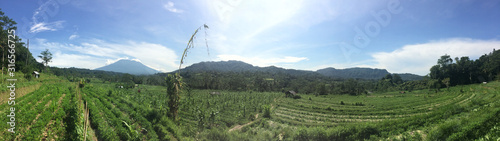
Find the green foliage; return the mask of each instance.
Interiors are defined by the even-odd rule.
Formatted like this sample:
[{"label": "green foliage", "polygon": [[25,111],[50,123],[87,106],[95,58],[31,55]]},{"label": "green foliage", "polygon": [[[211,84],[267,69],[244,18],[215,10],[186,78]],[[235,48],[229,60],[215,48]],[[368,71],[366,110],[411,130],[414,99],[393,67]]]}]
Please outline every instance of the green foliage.
[{"label": "green foliage", "polygon": [[[26,45],[19,36],[19,31],[17,31],[17,22],[10,18],[0,9],[0,45],[1,49],[0,52],[2,59],[0,59],[1,63],[3,67],[7,68],[8,60],[8,49],[9,45],[15,45],[15,54],[14,52],[15,57],[16,67],[17,71],[21,70],[22,72],[26,74],[26,71],[33,69],[34,70],[40,70],[43,66],[42,64],[38,63],[26,47]],[[15,38],[7,37],[10,35],[16,35]],[[10,42],[9,44],[9,40],[15,43]]]},{"label": "green foliage", "polygon": [[[180,98],[180,94],[183,88],[184,83],[180,74],[181,68],[183,67],[181,67],[184,62],[183,62],[186,56],[187,57],[189,49],[194,48],[194,37],[195,39],[197,33],[202,27],[197,28],[189,40],[187,45],[183,53],[179,64],[179,68],[177,73],[174,74],[176,75],[169,74],[166,78],[167,95],[169,99],[168,103],[169,111],[169,117],[176,121],[178,120],[178,113]],[[206,33],[206,29],[210,28],[205,24],[204,23],[203,28],[204,30],[205,28],[205,35]],[[207,50],[208,52],[208,44],[206,41]]]},{"label": "green foliage", "polygon": [[229,141],[230,139],[227,132],[225,131],[220,130],[222,129],[211,129],[209,130],[200,136],[204,137],[202,139],[202,140],[206,140],[221,141]]},{"label": "green foliage", "polygon": [[400,75],[396,74],[395,75],[394,73],[392,82],[396,84],[402,84],[403,82],[403,81]]},{"label": "green foliage", "polygon": [[262,106],[263,110],[263,117],[267,118],[271,118],[271,106],[267,105],[264,105]]},{"label": "green foliage", "polygon": [[319,83],[316,88],[316,93],[320,95],[326,95],[327,94],[326,87],[324,83]]},{"label": "green foliage", "polygon": [[446,140],[447,138],[448,137],[454,133],[458,132],[460,129],[460,123],[457,123],[459,122],[453,120],[453,121],[446,122],[435,127],[429,132],[429,139],[432,140]]},{"label": "green foliage", "polygon": [[373,135],[379,135],[379,131],[374,127],[370,125],[363,125],[359,126],[347,126],[336,128],[313,127],[311,128],[301,128],[297,129],[297,134],[294,139],[295,140],[310,140],[314,141],[335,140],[363,140],[368,139]]},{"label": "green foliage", "polygon": [[[500,122],[500,110],[498,102],[498,82],[492,82],[487,84],[450,87],[450,91],[445,91],[434,94],[426,94],[425,89],[402,95],[397,92],[375,93],[368,96],[330,95],[323,95],[311,98],[314,102],[307,99],[292,99],[282,98],[283,93],[236,92],[224,91],[218,96],[211,96],[208,90],[191,90],[192,99],[181,100],[179,115],[181,119],[176,123],[165,115],[161,110],[162,102],[169,100],[164,95],[164,87],[142,85],[144,91],[137,95],[136,90],[118,89],[112,88],[113,84],[104,84],[93,80],[92,87],[85,87],[81,89],[81,102],[86,101],[90,112],[91,126],[100,140],[249,140],[382,140],[390,139],[399,140],[421,140],[424,135],[430,140],[472,140],[476,139],[489,140],[498,138],[496,128]],[[83,116],[79,97],[76,93],[75,83],[63,85],[59,84],[45,84],[33,94],[22,97],[18,100],[24,104],[19,106],[22,116],[19,121],[24,125],[35,124],[20,138],[26,140],[41,140],[40,136],[51,120],[60,120],[64,126],[51,126],[51,130],[67,139],[80,140],[83,135]],[[261,109],[262,114],[250,124],[237,131],[227,132],[237,124],[242,125],[249,123]],[[203,118],[203,127],[196,128],[197,116]],[[10,137],[1,132],[2,139],[11,140],[16,136]],[[56,101],[64,95],[61,106],[50,101]],[[4,105],[0,105],[0,110],[8,108]],[[37,121],[33,122],[39,112],[40,116]],[[25,130],[26,126],[20,126],[20,131]],[[266,113],[273,116],[268,120]],[[6,120],[6,117],[0,117],[0,120]],[[40,102],[25,102],[23,100]],[[0,127],[5,128],[5,124]]]},{"label": "green foliage", "polygon": [[364,106],[366,105],[361,102],[357,102],[352,105],[357,106]]},{"label": "green foliage", "polygon": [[182,87],[182,80],[177,80],[177,78],[170,74],[166,77],[167,87],[167,94],[169,101],[168,100],[169,113],[169,117],[174,120],[178,120],[178,113],[180,98],[180,90]]},{"label": "green foliage", "polygon": [[295,99],[300,99],[302,97],[300,95],[296,94],[297,95],[293,95],[292,98]]},{"label": "green foliage", "polygon": [[78,85],[80,89],[81,88],[84,88],[85,84],[86,84],[84,80],[82,80],[84,79],[80,80]]},{"label": "green foliage", "polygon": [[42,58],[42,63],[47,67],[48,67],[48,63],[53,62],[51,61],[52,59],[52,54],[47,48],[44,52],[43,50],[40,54],[42,54],[38,56],[41,60]]},{"label": "green foliage", "polygon": [[471,60],[466,56],[460,58],[456,57],[454,64],[449,55],[444,55],[438,60],[438,64],[430,68],[430,74],[429,74],[432,79],[436,79],[443,82],[447,87],[451,86],[478,83],[494,80],[500,71],[500,54],[500,50],[493,50],[491,53],[483,55],[477,60]]},{"label": "green foliage", "polygon": [[430,89],[434,89],[436,93],[437,92],[437,90],[438,92],[441,87],[441,81],[433,79],[431,80],[429,80],[427,86],[428,84],[428,88]]},{"label": "green foliage", "polygon": [[24,76],[25,79],[29,81],[33,80],[32,79],[32,74],[28,73],[25,73]]}]

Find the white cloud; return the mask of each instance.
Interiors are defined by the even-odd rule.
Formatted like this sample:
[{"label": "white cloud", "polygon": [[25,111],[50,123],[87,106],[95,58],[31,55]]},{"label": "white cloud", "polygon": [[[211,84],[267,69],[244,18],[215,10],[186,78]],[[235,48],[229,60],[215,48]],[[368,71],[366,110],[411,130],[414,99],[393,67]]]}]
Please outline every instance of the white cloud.
[{"label": "white cloud", "polygon": [[53,52],[60,52],[53,55],[53,59],[54,63],[48,65],[67,67],[69,66],[74,67],[94,69],[105,65],[113,63],[121,59],[126,59],[133,58],[130,60],[135,60],[155,69],[166,72],[175,70],[178,64],[176,64],[177,56],[173,50],[159,44],[155,44],[151,43],[130,41],[122,43],[123,44],[110,43],[98,40],[82,43],[80,45],[66,44],[54,42],[48,42],[44,39],[37,39],[36,49],[37,48],[41,50],[46,48]]},{"label": "white cloud", "polygon": [[66,21],[56,21],[54,22],[46,23],[44,22],[36,23],[30,27],[30,33],[36,33],[46,31],[56,31],[64,27],[61,25]]},{"label": "white cloud", "polygon": [[170,1],[163,5],[164,8],[169,11],[175,13],[183,13],[183,10],[178,9],[174,7],[174,3]]},{"label": "white cloud", "polygon": [[468,56],[472,59],[476,59],[480,56],[488,53],[495,49],[500,49],[500,41],[496,40],[478,40],[466,38],[454,38],[445,40],[433,41],[427,43],[410,45],[406,45],[399,49],[389,52],[381,52],[373,53],[372,56],[377,63],[372,66],[386,69],[392,73],[412,73],[421,75],[425,75],[429,73],[429,68],[436,64],[441,55],[449,54],[453,59],[456,57]]},{"label": "white cloud", "polygon": [[106,65],[112,64],[120,60],[129,60],[129,58],[127,57],[122,57],[124,58],[110,59],[106,59]]},{"label": "white cloud", "polygon": [[75,34],[71,35],[70,34],[69,40],[71,40],[75,39],[79,37],[79,35]]},{"label": "white cloud", "polygon": [[53,53],[53,58],[51,63],[49,63],[49,66],[54,66],[67,68],[71,67],[84,68],[89,68],[91,69],[101,67],[101,64],[99,63],[102,59],[94,57],[89,55],[73,54],[68,54],[57,51],[54,55]]},{"label": "white cloud", "polygon": [[256,57],[258,56],[251,57],[235,55],[217,55],[217,59],[216,60],[228,61],[229,60],[236,60],[241,61],[252,64],[252,65],[257,66],[263,67],[267,66],[276,65],[282,63],[296,63],[301,61],[308,60],[306,57],[296,57],[288,56],[271,58],[269,57]]}]

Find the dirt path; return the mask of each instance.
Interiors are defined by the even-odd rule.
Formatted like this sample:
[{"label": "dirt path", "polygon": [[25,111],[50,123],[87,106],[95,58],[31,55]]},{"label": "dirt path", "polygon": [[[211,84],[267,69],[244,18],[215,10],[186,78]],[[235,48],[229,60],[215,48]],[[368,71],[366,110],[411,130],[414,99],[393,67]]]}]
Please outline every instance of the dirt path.
[{"label": "dirt path", "polygon": [[249,125],[261,119],[258,119],[259,115],[259,114],[258,112],[255,116],[255,120],[247,123],[243,125],[237,125],[234,127],[228,130],[230,131],[227,132],[231,132],[235,130],[239,130],[244,127]]},{"label": "dirt path", "polygon": [[[253,123],[260,120],[258,117],[259,117],[259,113],[258,112],[255,116],[255,120],[242,125],[237,125],[234,127],[228,130],[230,131],[227,132],[231,132],[235,130],[240,130],[240,129]],[[272,110],[274,108],[273,104],[270,104]],[[276,98],[275,97],[274,102],[276,102]]]}]

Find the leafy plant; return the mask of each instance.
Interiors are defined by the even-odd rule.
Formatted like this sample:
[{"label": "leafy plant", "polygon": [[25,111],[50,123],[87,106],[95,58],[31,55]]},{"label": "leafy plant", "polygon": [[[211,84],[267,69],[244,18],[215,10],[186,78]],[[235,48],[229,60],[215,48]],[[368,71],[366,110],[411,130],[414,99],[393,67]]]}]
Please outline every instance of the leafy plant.
[{"label": "leafy plant", "polygon": [[[166,79],[167,89],[167,95],[169,99],[168,103],[169,109],[169,115],[172,119],[177,121],[178,119],[178,113],[180,98],[180,94],[183,88],[184,84],[184,83],[180,74],[184,60],[187,56],[189,49],[194,48],[194,40],[198,31],[202,29],[202,27],[205,29],[205,34],[206,36],[206,31],[209,27],[205,24],[204,25],[198,28],[195,31],[192,35],[182,55],[179,66],[178,72],[173,75],[169,74]],[[208,45],[206,37],[205,40],[207,48],[207,52],[208,50]]]}]

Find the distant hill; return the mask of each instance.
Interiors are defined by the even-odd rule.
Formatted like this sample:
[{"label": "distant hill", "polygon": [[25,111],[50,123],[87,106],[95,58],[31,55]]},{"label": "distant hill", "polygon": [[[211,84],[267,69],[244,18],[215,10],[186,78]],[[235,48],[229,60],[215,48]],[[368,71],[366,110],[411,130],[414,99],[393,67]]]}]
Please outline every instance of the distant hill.
[{"label": "distant hill", "polygon": [[[232,61],[219,61],[215,62],[213,61],[196,63],[183,69],[182,71],[195,73],[200,72],[264,72],[283,73],[288,74],[293,76],[306,75],[310,75],[325,76],[335,78],[341,78],[346,79],[350,78],[369,79],[380,79],[386,75],[391,73],[384,69],[362,68],[352,68],[342,69],[328,68],[322,69],[315,71],[311,71],[290,69],[286,69],[273,66],[267,67],[259,67],[243,62],[230,60]],[[403,80],[419,80],[424,77],[413,74],[406,73],[404,74],[399,74]]]},{"label": "distant hill", "polygon": [[398,73],[398,75],[400,75],[403,80],[409,80],[411,81],[416,80],[420,80],[424,79],[424,77],[419,75],[408,73]]},{"label": "distant hill", "polygon": [[273,66],[265,67],[259,67],[240,61],[228,60],[230,61],[219,61],[213,62],[215,61],[196,63],[183,69],[182,71],[193,72],[266,72],[281,73],[285,73],[293,75],[302,75],[306,74],[313,73],[312,71],[308,71],[291,69],[286,69]]},{"label": "distant hill", "polygon": [[114,72],[127,73],[135,75],[149,75],[157,73],[159,73],[160,72],[147,66],[139,62],[131,60],[122,59],[114,63],[95,69],[95,70],[110,71]]},{"label": "distant hill", "polygon": [[326,69],[322,69],[315,71],[323,75],[331,77],[344,78],[351,78],[370,79],[379,79],[390,73],[387,70],[383,69],[362,68],[350,68],[342,69],[328,68],[324,68]]},{"label": "distant hill", "polygon": [[229,60],[231,61],[224,61],[212,62],[214,61],[196,63],[185,68],[181,71],[196,72],[210,71],[221,72],[244,72],[248,71],[253,72],[258,70],[259,68],[247,63],[239,61],[235,61]]}]

